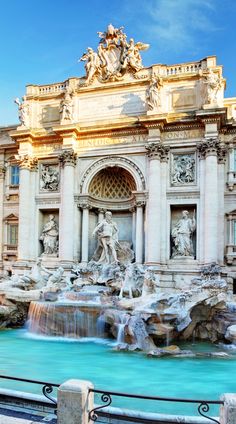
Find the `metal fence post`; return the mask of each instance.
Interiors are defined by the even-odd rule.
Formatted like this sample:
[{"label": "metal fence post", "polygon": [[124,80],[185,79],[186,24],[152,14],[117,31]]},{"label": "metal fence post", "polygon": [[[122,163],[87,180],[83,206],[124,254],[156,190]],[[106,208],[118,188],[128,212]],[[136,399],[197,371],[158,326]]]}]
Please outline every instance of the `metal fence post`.
[{"label": "metal fence post", "polygon": [[226,393],[221,396],[221,400],[225,403],[221,406],[220,411],[220,424],[236,424],[236,394],[234,393]]},{"label": "metal fence post", "polygon": [[92,383],[88,381],[71,379],[67,381],[60,386],[58,390],[58,411],[57,409],[58,424],[88,424],[89,422],[88,414],[90,410],[94,408],[94,393],[89,393],[89,389],[93,389],[94,387]]}]

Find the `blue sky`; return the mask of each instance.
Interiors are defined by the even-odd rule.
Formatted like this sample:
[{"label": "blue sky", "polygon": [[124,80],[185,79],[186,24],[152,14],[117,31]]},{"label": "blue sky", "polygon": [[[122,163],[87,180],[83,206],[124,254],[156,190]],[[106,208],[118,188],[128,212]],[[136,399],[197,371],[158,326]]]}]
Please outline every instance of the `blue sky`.
[{"label": "blue sky", "polygon": [[76,62],[88,46],[96,48],[98,41],[97,31],[104,31],[110,22],[115,26],[124,26],[128,37],[150,44],[150,49],[142,54],[144,66],[148,66],[154,63],[171,64],[200,59],[210,55],[216,55],[218,64],[224,65],[224,75],[227,79],[226,97],[236,97],[236,53],[235,49],[236,29],[236,1],[228,0],[86,0],[8,0],[0,0],[1,13],[0,30],[1,61],[0,72],[0,126],[17,123],[17,108],[13,101],[15,97],[23,95],[25,90],[25,85],[30,83],[43,84],[62,81],[71,76],[82,76],[84,72],[83,63]]}]

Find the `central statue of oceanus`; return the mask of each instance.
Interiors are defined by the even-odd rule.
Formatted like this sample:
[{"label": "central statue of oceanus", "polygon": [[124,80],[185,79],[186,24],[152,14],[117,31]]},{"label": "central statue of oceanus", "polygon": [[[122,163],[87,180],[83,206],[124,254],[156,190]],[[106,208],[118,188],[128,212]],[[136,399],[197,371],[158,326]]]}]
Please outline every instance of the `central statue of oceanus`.
[{"label": "central statue of oceanus", "polygon": [[145,44],[141,42],[135,43],[133,37],[127,42],[127,36],[123,31],[123,27],[117,28],[110,24],[105,32],[97,32],[100,40],[96,53],[92,48],[88,47],[86,51],[79,60],[85,62],[86,78],[85,85],[88,85],[92,83],[96,76],[100,82],[115,81],[122,79],[125,73],[129,72],[134,74],[143,68],[140,52],[149,48],[149,44]]},{"label": "central statue of oceanus", "polygon": [[100,254],[100,259],[99,257],[98,263],[106,264],[113,263],[118,263],[117,254],[116,250],[121,249],[121,247],[118,241],[118,230],[117,225],[112,219],[112,214],[109,210],[105,214],[105,218],[97,225],[93,232],[93,236],[97,235],[98,239],[98,246],[95,253]]}]

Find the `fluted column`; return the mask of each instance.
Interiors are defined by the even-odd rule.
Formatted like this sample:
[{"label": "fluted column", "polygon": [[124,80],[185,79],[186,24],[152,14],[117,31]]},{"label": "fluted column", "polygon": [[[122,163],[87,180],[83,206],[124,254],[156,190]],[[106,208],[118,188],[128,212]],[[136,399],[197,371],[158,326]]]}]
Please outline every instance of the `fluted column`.
[{"label": "fluted column", "polygon": [[136,228],[135,247],[135,257],[136,263],[143,263],[143,235],[144,231],[143,220],[143,208],[145,204],[146,203],[142,201],[138,201],[137,203],[136,201]]},{"label": "fluted column", "polygon": [[166,146],[161,155],[161,241],[160,254],[161,262],[162,264],[166,264],[168,259],[167,255],[168,249],[167,250],[167,245],[169,238],[167,232],[167,212],[166,214],[167,208],[166,192],[167,188],[167,168],[169,156],[169,147]]},{"label": "fluted column", "polygon": [[132,249],[133,249],[135,253],[136,251],[136,208],[134,207],[133,206],[130,210],[131,213],[132,211]]},{"label": "fluted column", "polygon": [[147,263],[154,264],[160,263],[161,239],[161,177],[160,162],[163,154],[166,154],[166,148],[159,142],[150,142],[146,145],[147,153],[149,160],[149,188],[148,193],[147,216]]},{"label": "fluted column", "polygon": [[35,233],[35,228],[34,230],[32,220],[34,216],[34,201],[32,197],[31,176],[31,169],[37,164],[37,159],[31,157],[27,155],[18,156],[20,172],[19,197],[19,220],[18,243],[18,261],[29,261],[32,257],[31,251],[32,247],[30,240],[32,240],[32,229]]},{"label": "fluted column", "polygon": [[3,222],[3,210],[4,192],[4,182],[5,172],[6,170],[3,162],[0,165],[0,223],[1,227],[0,234],[0,261],[2,261],[3,245],[4,242],[3,237],[3,227],[4,229]]},{"label": "fluted column", "polygon": [[210,138],[204,140],[198,147],[201,155],[205,160],[205,186],[204,225],[204,259],[205,263],[218,262],[218,252],[219,232],[218,223],[219,225],[218,216],[219,207],[218,200],[218,191],[219,187],[218,182],[218,157],[219,142],[218,138]]},{"label": "fluted column", "polygon": [[81,262],[85,264],[87,264],[88,260],[88,252],[89,232],[89,206],[87,203],[83,203],[79,206],[82,208],[82,247]]},{"label": "fluted column", "polygon": [[227,149],[224,145],[220,145],[217,152],[218,154],[218,263],[223,266],[224,262],[224,257],[225,237],[225,219],[224,200],[225,178],[225,171],[226,157]]},{"label": "fluted column", "polygon": [[73,260],[74,246],[73,246],[75,234],[74,233],[74,170],[76,163],[76,154],[71,150],[66,150],[59,156],[59,160],[63,169],[62,194],[61,199],[62,199],[60,215],[59,228],[59,257],[62,262],[72,262]]},{"label": "fluted column", "polygon": [[36,190],[36,180],[38,169],[38,162],[36,158],[35,158],[31,166],[30,181],[30,196],[31,200],[30,203],[31,219],[30,224],[31,228],[30,233],[31,235],[29,240],[30,248],[29,256],[31,260],[36,260],[37,254],[36,250],[38,245],[38,235],[36,229],[35,231],[36,225],[36,204],[35,200]]}]

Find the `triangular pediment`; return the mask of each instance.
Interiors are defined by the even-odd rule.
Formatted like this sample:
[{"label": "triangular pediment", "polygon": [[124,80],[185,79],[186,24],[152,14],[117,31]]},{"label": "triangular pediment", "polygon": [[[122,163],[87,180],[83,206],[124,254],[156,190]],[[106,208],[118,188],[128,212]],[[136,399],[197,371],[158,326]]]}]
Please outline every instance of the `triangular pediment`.
[{"label": "triangular pediment", "polygon": [[4,221],[11,222],[11,221],[13,222],[18,221],[18,216],[12,213],[10,214],[4,218]]}]

